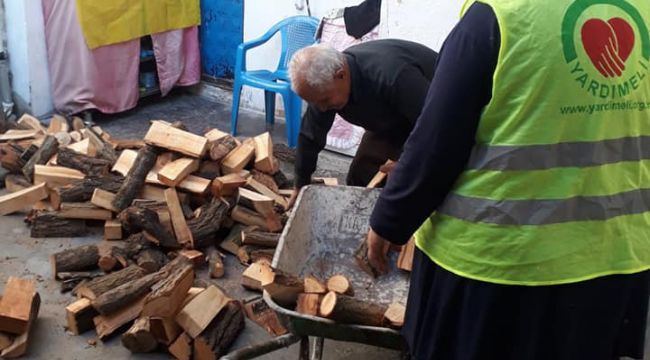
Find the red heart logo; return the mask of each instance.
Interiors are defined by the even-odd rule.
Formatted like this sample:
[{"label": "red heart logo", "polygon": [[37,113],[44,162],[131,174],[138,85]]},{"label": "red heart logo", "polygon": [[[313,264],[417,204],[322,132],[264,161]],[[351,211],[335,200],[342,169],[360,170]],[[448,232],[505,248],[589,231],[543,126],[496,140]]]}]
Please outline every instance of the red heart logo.
[{"label": "red heart logo", "polygon": [[634,45],[635,37],[633,29],[623,18],[613,18],[606,22],[600,19],[591,19],[585,22],[581,31],[583,45],[587,53],[593,64],[600,73],[607,78],[612,77],[620,77],[625,69],[625,63],[629,56]]}]

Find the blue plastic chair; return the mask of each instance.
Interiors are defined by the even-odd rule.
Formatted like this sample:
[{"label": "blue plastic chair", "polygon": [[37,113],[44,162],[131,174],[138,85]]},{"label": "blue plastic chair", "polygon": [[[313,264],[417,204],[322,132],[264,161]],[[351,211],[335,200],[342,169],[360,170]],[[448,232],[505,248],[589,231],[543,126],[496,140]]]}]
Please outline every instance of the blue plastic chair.
[{"label": "blue plastic chair", "polygon": [[[298,136],[300,128],[302,105],[302,99],[292,91],[287,69],[290,59],[297,50],[315,43],[315,35],[319,22],[317,18],[305,16],[295,16],[283,20],[275,25],[260,38],[239,44],[237,51],[231,118],[231,133],[236,136],[241,90],[243,85],[264,89],[265,93],[265,104],[266,122],[270,125],[274,123],[275,105],[275,93],[281,94],[283,98],[286,118],[287,140],[288,146],[292,148],[296,146]],[[262,70],[246,71],[246,52],[250,49],[264,44],[279,31],[281,32],[282,52],[276,71]]]}]

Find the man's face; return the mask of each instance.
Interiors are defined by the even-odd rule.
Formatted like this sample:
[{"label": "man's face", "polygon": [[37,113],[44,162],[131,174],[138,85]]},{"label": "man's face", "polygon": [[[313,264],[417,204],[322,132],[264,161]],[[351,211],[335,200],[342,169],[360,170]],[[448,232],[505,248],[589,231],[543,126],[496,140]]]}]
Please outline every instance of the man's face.
[{"label": "man's face", "polygon": [[349,77],[344,70],[340,70],[335,76],[332,82],[326,86],[318,87],[313,87],[306,84],[298,87],[298,95],[302,97],[307,102],[315,106],[321,111],[340,110],[348,103],[350,92],[350,86]]}]

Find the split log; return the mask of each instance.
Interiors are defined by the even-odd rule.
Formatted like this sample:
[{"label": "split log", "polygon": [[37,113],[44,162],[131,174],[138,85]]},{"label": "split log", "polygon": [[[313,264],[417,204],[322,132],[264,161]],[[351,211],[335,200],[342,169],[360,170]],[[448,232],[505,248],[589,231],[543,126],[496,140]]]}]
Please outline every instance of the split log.
[{"label": "split log", "polygon": [[[76,153],[93,158],[96,158],[97,150],[93,144],[91,143],[90,139],[86,138],[86,139],[81,140],[67,146],[66,148]],[[110,161],[105,159],[103,160]],[[72,139],[72,134],[71,137]]]},{"label": "split log", "polygon": [[254,291],[262,292],[263,289],[262,284],[269,283],[273,281],[274,274],[269,262],[264,261],[260,261],[252,264],[242,273],[241,285],[245,288]]},{"label": "split log", "polygon": [[327,287],[318,279],[312,275],[307,275],[304,279],[304,285],[305,293],[314,294],[324,294],[328,292]]},{"label": "split log", "polygon": [[253,178],[249,178],[247,182],[246,187],[251,189],[261,194],[271,198],[279,205],[285,209],[289,206],[286,199],[270,189],[265,185],[261,183]]},{"label": "split log", "polygon": [[354,290],[348,278],[343,275],[339,274],[333,276],[328,279],[327,284],[327,289],[336,293],[345,295],[354,296]]},{"label": "split log", "polygon": [[69,133],[65,132],[57,132],[50,135],[54,136],[59,144],[59,147],[63,147],[68,146],[72,143],[73,140]]},{"label": "split log", "polygon": [[106,243],[100,243],[98,247],[100,257],[98,263],[99,268],[106,273],[125,268],[129,265],[129,258],[126,252],[123,248],[116,246],[111,245],[105,242]]},{"label": "split log", "polygon": [[40,184],[15,192],[0,196],[0,215],[6,215],[23,210],[27,207],[31,206],[38,201],[46,199],[49,196],[45,184]]},{"label": "split log", "polygon": [[94,328],[93,318],[98,315],[98,314],[92,306],[90,299],[82,298],[67,306],[66,310],[67,330],[71,332],[74,335],[79,335]]},{"label": "split log", "polygon": [[240,224],[235,224],[230,231],[226,237],[219,245],[221,249],[233,255],[237,256],[239,249],[242,245],[241,238],[241,231],[245,228]]},{"label": "split log", "polygon": [[182,248],[175,238],[162,227],[157,214],[152,210],[135,207],[130,207],[122,211],[118,216],[118,218],[121,222],[123,227],[130,233],[135,233],[143,230],[148,239],[153,241],[163,247],[173,249],[177,249]]},{"label": "split log", "polygon": [[8,174],[5,178],[5,187],[8,192],[12,193],[26,189],[33,186],[27,179],[20,175],[14,174]]},{"label": "split log", "polygon": [[0,134],[0,141],[22,140],[27,139],[31,139],[37,137],[39,134],[39,132],[35,130],[9,130],[3,134]]},{"label": "split log", "polygon": [[258,182],[262,184],[272,191],[272,192],[277,194],[279,191],[279,187],[274,177],[266,173],[265,173],[255,169],[251,171],[251,177]]},{"label": "split log", "polygon": [[389,306],[384,315],[385,323],[391,327],[399,329],[403,326],[405,315],[406,310],[405,306],[397,303],[394,303]]},{"label": "split log", "polygon": [[156,340],[158,342],[166,346],[170,346],[178,336],[182,333],[182,329],[178,325],[173,318],[169,318],[151,317],[150,320],[150,326],[151,332]]},{"label": "split log", "polygon": [[38,119],[28,114],[23,114],[17,122],[18,126],[22,128],[35,130],[42,134],[48,133],[47,132],[47,130],[41,123]]},{"label": "split log", "polygon": [[146,176],[153,167],[155,163],[157,155],[157,150],[150,146],[146,146],[139,150],[134,164],[127,175],[124,182],[117,193],[112,205],[119,210],[124,210],[129,206],[137,194],[139,194],[144,185]]},{"label": "split log", "polygon": [[133,353],[146,353],[153,352],[158,347],[158,343],[151,331],[150,320],[148,317],[142,317],[137,319],[131,327],[122,335],[121,340],[123,346]]},{"label": "split log", "polygon": [[241,205],[257,212],[264,217],[267,223],[267,229],[282,229],[282,224],[279,217],[274,208],[274,202],[271,198],[240,187],[239,192],[238,203]]},{"label": "split log", "polygon": [[368,259],[368,251],[367,242],[365,238],[361,243],[357,249],[354,254],[355,260],[357,264],[364,272],[373,277],[378,277],[379,273],[370,263]]},{"label": "split log", "polygon": [[10,346],[12,345],[14,338],[13,340],[13,336],[4,333],[0,333],[0,353],[5,349]]},{"label": "split log", "polygon": [[272,310],[262,298],[257,298],[251,301],[246,301],[244,305],[244,309],[248,318],[260,326],[273,336],[279,336],[288,333],[287,329],[283,327],[278,317],[276,312]]},{"label": "split log", "polygon": [[274,275],[271,280],[261,283],[264,290],[268,292],[272,299],[280,305],[289,308],[294,308],[299,294],[304,293],[304,281],[296,276],[274,269]]},{"label": "split log", "polygon": [[215,244],[217,231],[219,231],[224,220],[228,215],[229,208],[228,204],[218,199],[212,199],[210,202],[200,207],[200,214],[196,217],[187,221],[187,224],[192,234],[193,241],[195,249],[202,249]]},{"label": "split log", "polygon": [[59,187],[68,185],[84,179],[85,175],[81,172],[77,170],[59,166],[55,166],[35,165],[33,177],[34,179],[34,184],[46,183],[49,188],[52,189]]},{"label": "split log", "polygon": [[56,114],[51,118],[49,125],[47,129],[47,133],[50,134],[55,134],[61,132],[65,132],[65,133],[69,132],[70,128],[66,118],[60,115]]},{"label": "split log", "polygon": [[402,270],[408,271],[408,272],[412,271],[412,267],[415,248],[415,241],[412,237],[407,243],[407,244],[403,246],[400,252],[397,262],[397,267]]},{"label": "split log", "polygon": [[83,140],[83,136],[82,135],[79,131],[74,130],[70,132],[69,133],[72,139],[75,143],[77,143]]},{"label": "split log", "polygon": [[151,293],[147,294],[142,314],[144,316],[167,317],[172,317],[177,313],[194,281],[194,273],[192,264],[180,257],[170,263],[168,272],[166,277],[152,287]]},{"label": "split log", "polygon": [[250,261],[255,262],[264,260],[270,263],[272,263],[275,253],[275,249],[264,248],[260,248],[256,249],[246,245],[242,247],[246,252],[247,250]]},{"label": "split log", "polygon": [[197,159],[185,158],[181,158],[166,164],[158,173],[158,180],[167,186],[174,187],[181,183],[187,176],[199,169],[199,162]]},{"label": "split log", "polygon": [[214,161],[220,162],[232,151],[238,146],[236,139],[228,134],[218,139],[211,141],[209,154],[211,159]]},{"label": "split log", "polygon": [[388,307],[386,306],[362,301],[345,295],[341,295],[331,291],[323,297],[320,307],[320,315],[324,317],[329,318],[340,323],[373,326],[383,326],[384,315]]},{"label": "split log", "polygon": [[112,164],[109,160],[95,158],[78,153],[68,148],[62,148],[58,150],[57,165],[66,167],[78,170],[89,176],[102,176],[108,174]]},{"label": "split log", "polygon": [[177,359],[180,360],[190,360],[192,357],[192,338],[187,335],[186,333],[182,333],[168,348],[169,353]]},{"label": "split log", "polygon": [[74,219],[66,219],[58,216],[56,212],[44,212],[38,214],[30,220],[31,229],[30,236],[34,238],[73,237],[79,237],[87,234],[86,221]]},{"label": "split log", "polygon": [[35,299],[37,295],[34,281],[26,279],[22,279],[10,276],[4,290],[3,296],[0,300],[0,331],[9,333],[19,335],[27,331],[30,320],[32,316],[31,312]]},{"label": "split log", "polygon": [[94,245],[85,245],[56,253],[51,256],[52,274],[55,279],[60,272],[74,272],[96,269],[99,258],[98,246]]},{"label": "split log", "polygon": [[275,224],[271,224],[274,226],[269,228],[270,223],[262,216],[258,213],[241,206],[235,206],[231,212],[231,216],[234,221],[250,226],[256,226],[263,230],[273,232],[279,232],[283,229],[281,223]]},{"label": "split log", "polygon": [[111,170],[112,172],[116,172],[122,175],[122,176],[126,176],[129,172],[133,166],[138,155],[138,151],[128,149],[121,152],[117,160],[114,164]]},{"label": "split log", "polygon": [[147,272],[138,266],[132,265],[123,269],[101,277],[96,278],[87,282],[79,287],[76,292],[78,296],[81,296],[90,300],[94,300],[103,294],[115,288],[134,280],[144,277]]},{"label": "split log", "polygon": [[76,280],[78,279],[89,280],[106,275],[101,272],[79,271],[73,272],[60,272],[56,275],[56,279],[64,281],[69,280]]},{"label": "split log", "polygon": [[196,158],[201,158],[206,153],[208,142],[207,138],[190,133],[160,122],[153,122],[143,140],[148,144],[164,148]]},{"label": "split log", "polygon": [[195,250],[182,250],[178,252],[178,256],[183,257],[190,261],[192,264],[194,268],[200,268],[206,262],[206,258],[204,254],[202,252]]},{"label": "split log", "polygon": [[15,337],[11,345],[1,351],[0,357],[7,359],[20,357],[27,353],[28,347],[31,339],[30,334],[39,313],[41,301],[40,296],[36,291],[34,293],[30,303],[31,304],[29,313],[30,313],[26,328],[21,334]]},{"label": "split log", "polygon": [[249,162],[253,159],[255,152],[255,147],[249,142],[244,142],[229,153],[222,161],[222,172],[225,174],[237,173],[244,169]]},{"label": "split log", "polygon": [[272,140],[270,134],[267,132],[253,138],[255,145],[255,169],[270,174],[274,174],[278,170],[279,166],[278,161],[274,158],[273,153],[273,145]]},{"label": "split log", "polygon": [[245,319],[241,304],[236,301],[230,301],[208,326],[203,333],[194,340],[194,359],[201,360],[217,360],[227,353],[228,350],[243,330],[245,326]]},{"label": "split log", "polygon": [[59,217],[67,219],[101,220],[108,220],[112,219],[112,212],[108,210],[97,207],[93,204],[84,202],[80,203],[69,203],[65,202],[60,204],[60,210],[57,214]]},{"label": "split log", "polygon": [[297,301],[296,312],[307,315],[314,316],[318,316],[319,308],[322,295],[313,293],[304,293],[299,295]]},{"label": "split log", "polygon": [[80,131],[86,128],[85,124],[81,118],[77,116],[73,116],[75,117],[72,117],[72,127],[74,131]]},{"label": "split log", "polygon": [[200,293],[184,306],[176,316],[177,323],[194,339],[205,330],[212,321],[231,300],[221,290],[214,286],[210,286]]},{"label": "split log", "polygon": [[192,233],[187,223],[184,215],[181,206],[176,190],[172,187],[164,191],[165,198],[169,211],[176,239],[182,246],[194,248],[194,241]]},{"label": "split log", "polygon": [[197,172],[197,176],[208,179],[214,179],[221,176],[221,170],[220,163],[215,161],[205,160],[201,162],[201,163]]},{"label": "split log", "polygon": [[145,276],[141,278],[130,281],[104,293],[92,301],[92,305],[100,314],[105,315],[117,312],[119,310],[124,308],[133,303],[138,299],[142,298],[141,301],[140,312],[144,303],[144,298],[146,294],[150,292],[152,286],[163,278],[165,274],[162,272],[156,272]]},{"label": "split log", "polygon": [[142,251],[153,248],[154,244],[146,239],[144,233],[140,232],[139,233],[131,234],[124,242],[124,246],[123,248],[128,258],[137,258]]},{"label": "split log", "polygon": [[59,144],[55,137],[49,135],[44,138],[43,143],[33,156],[29,160],[23,168],[22,171],[26,178],[31,181],[33,180],[34,168],[35,165],[45,165],[51,157],[57,154]]},{"label": "split log", "polygon": [[116,175],[108,174],[108,175],[100,177],[89,176],[82,180],[61,188],[55,189],[52,195],[56,200],[52,199],[53,205],[56,209],[56,201],[59,205],[62,202],[83,202],[90,201],[95,190],[97,188],[113,193],[117,192],[124,181],[124,177]]},{"label": "split log", "polygon": [[111,145],[107,143],[103,138],[92,129],[84,129],[83,131],[86,137],[90,139],[90,142],[95,148],[99,157],[108,160],[112,163],[116,162],[117,156],[114,150]]},{"label": "split log", "polygon": [[266,232],[260,231],[253,227],[242,230],[241,240],[242,244],[247,245],[254,245],[275,248],[279,242],[280,234],[276,233]]},{"label": "split log", "polygon": [[137,256],[137,265],[145,270],[149,273],[152,273],[160,270],[164,266],[167,261],[167,258],[163,252],[158,249],[150,248],[152,249],[146,249],[140,252]]},{"label": "split log", "polygon": [[98,315],[93,320],[97,335],[101,339],[105,339],[116,331],[137,318],[141,312],[144,304],[144,296],[141,296],[140,298],[125,305],[109,315]]},{"label": "split log", "polygon": [[115,148],[116,151],[127,149],[139,149],[145,146],[145,144],[143,140],[135,139],[111,139],[110,142]]},{"label": "split log", "polygon": [[22,152],[23,153],[24,149],[18,145],[13,143],[7,143],[5,144],[0,144],[0,163],[2,167],[13,173],[17,174],[22,173],[22,169],[26,163],[21,157]]},{"label": "split log", "polygon": [[104,225],[104,240],[120,240],[123,238],[122,231],[122,226],[120,222],[116,220],[107,220]]},{"label": "split log", "polygon": [[235,194],[237,189],[246,184],[247,180],[238,173],[234,173],[215,178],[212,182],[212,194],[216,197],[222,197],[231,196]]},{"label": "split log", "polygon": [[208,254],[209,272],[211,278],[222,278],[225,274],[225,269],[223,261],[223,255],[213,247],[209,247],[207,254]]}]

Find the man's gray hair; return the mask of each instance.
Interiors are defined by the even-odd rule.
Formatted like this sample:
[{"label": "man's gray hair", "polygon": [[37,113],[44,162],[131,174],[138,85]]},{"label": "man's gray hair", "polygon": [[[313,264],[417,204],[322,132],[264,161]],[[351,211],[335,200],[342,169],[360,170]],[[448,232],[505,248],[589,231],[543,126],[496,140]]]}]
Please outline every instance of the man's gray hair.
[{"label": "man's gray hair", "polygon": [[342,69],[345,63],[345,55],[330,46],[323,44],[317,44],[301,49],[294,54],[289,64],[288,70],[294,92],[296,89],[297,81],[301,81],[305,82],[311,87],[325,87],[332,83],[335,75],[338,70]]}]

